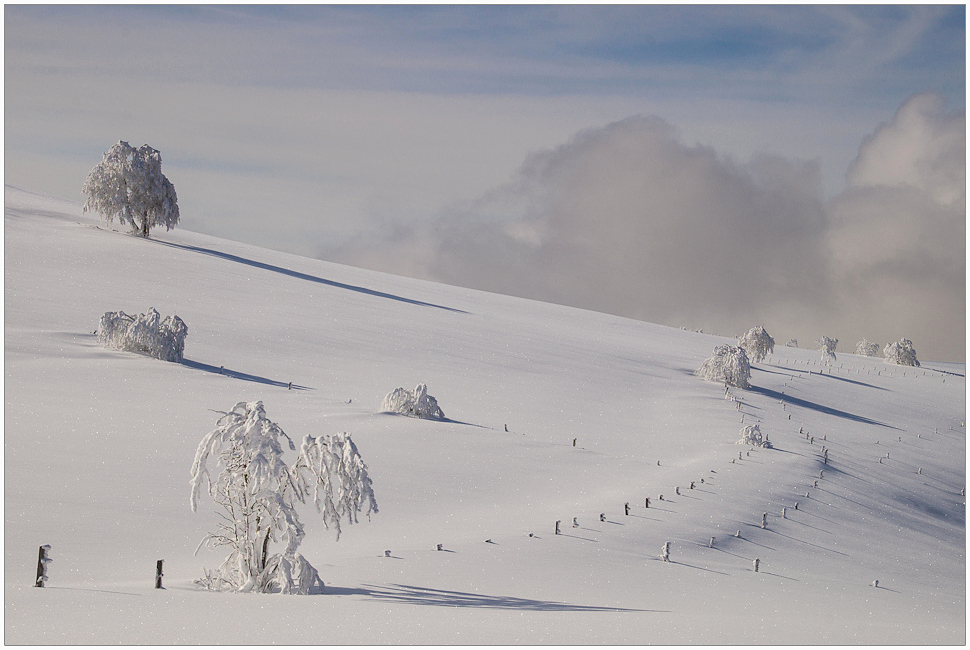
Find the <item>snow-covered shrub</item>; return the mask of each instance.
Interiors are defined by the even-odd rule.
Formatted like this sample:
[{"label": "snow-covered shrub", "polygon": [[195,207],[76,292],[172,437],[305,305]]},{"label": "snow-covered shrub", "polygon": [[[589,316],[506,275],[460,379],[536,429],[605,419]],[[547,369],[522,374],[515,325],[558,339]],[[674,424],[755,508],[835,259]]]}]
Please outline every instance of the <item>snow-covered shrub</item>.
[{"label": "snow-covered shrub", "polygon": [[419,418],[442,420],[446,419],[435,398],[427,393],[427,388],[425,384],[418,384],[413,391],[402,388],[398,388],[386,395],[382,401],[380,412],[397,413]]},{"label": "snow-covered shrub", "polygon": [[745,426],[740,432],[740,438],[736,444],[746,445],[760,447],[768,449],[772,448],[771,444],[767,439],[763,437],[758,424]]},{"label": "snow-covered shrub", "polygon": [[871,342],[864,338],[857,343],[856,354],[869,357],[878,357],[880,347],[878,343]]},{"label": "snow-covered shrub", "polygon": [[[305,534],[295,506],[312,496],[326,526],[335,525],[339,539],[341,519],[345,518],[351,523],[357,523],[357,514],[366,504],[368,514],[378,511],[372,484],[357,448],[347,433],[317,438],[307,435],[292,466],[285,463],[280,438],[286,438],[290,449],[296,451],[293,442],[278,425],[267,419],[262,402],[238,403],[217,421],[217,427],[203,438],[198,446],[192,468],[190,508],[196,511],[204,482],[212,499],[223,510],[218,532],[208,534],[200,546],[227,546],[231,551],[218,569],[206,572],[198,584],[208,589],[247,592],[307,594],[322,590],[323,584],[317,571],[297,550]],[[217,455],[218,476],[213,480],[206,465],[212,455]],[[284,551],[269,556],[269,543],[281,541],[286,544]]]},{"label": "snow-covered shrub", "polygon": [[899,342],[888,344],[883,350],[886,362],[891,364],[920,367],[920,364],[916,357],[916,353],[912,341],[902,338]]},{"label": "snow-covered shrub", "polygon": [[760,362],[769,354],[773,352],[774,344],[774,340],[761,325],[750,329],[748,332],[738,338],[738,346],[744,349],[751,362]]},{"label": "snow-covered shrub", "polygon": [[835,352],[838,341],[838,339],[833,339],[823,335],[817,342],[822,353],[822,358],[821,360],[824,365],[829,365],[836,360]]},{"label": "snow-covered shrub", "polygon": [[167,316],[163,321],[155,308],[150,308],[147,314],[129,315],[122,312],[107,312],[101,317],[98,329],[98,339],[101,345],[121,350],[145,354],[161,360],[176,362],[182,361],[184,352],[184,343],[188,330],[184,322],[177,316]]},{"label": "snow-covered shrub", "polygon": [[159,152],[146,144],[136,149],[124,141],[120,141],[103,154],[102,162],[92,169],[82,187],[82,194],[87,196],[83,209],[99,211],[109,223],[116,217],[124,224],[129,224],[132,232],[147,237],[151,227],[164,225],[168,229],[172,229],[180,221],[175,188],[161,171],[161,157]]},{"label": "snow-covered shrub", "polygon": [[694,374],[708,381],[722,383],[740,388],[749,388],[750,366],[747,355],[742,348],[728,345],[714,347],[713,355],[705,361]]},{"label": "snow-covered shrub", "polygon": [[786,343],[786,347],[798,347],[798,343],[797,339],[791,339]]}]

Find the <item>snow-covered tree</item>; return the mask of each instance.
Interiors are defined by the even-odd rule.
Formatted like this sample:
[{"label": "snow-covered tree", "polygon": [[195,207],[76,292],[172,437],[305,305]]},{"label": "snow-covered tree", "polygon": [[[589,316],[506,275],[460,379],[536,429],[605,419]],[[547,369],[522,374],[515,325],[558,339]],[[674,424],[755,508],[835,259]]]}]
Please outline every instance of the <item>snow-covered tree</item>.
[{"label": "snow-covered tree", "polygon": [[787,347],[798,347],[798,343],[797,339],[790,339],[786,344]]},{"label": "snow-covered tree", "polygon": [[856,354],[869,357],[878,357],[880,347],[878,343],[871,342],[864,338],[857,343]]},{"label": "snow-covered tree", "polygon": [[754,446],[771,449],[772,445],[767,439],[763,437],[758,424],[745,426],[740,432],[740,438],[736,444]]},{"label": "snow-covered tree", "polygon": [[920,364],[916,357],[916,353],[912,341],[902,338],[899,342],[888,344],[883,350],[886,362],[891,364],[920,367]]},{"label": "snow-covered tree", "polygon": [[94,210],[102,214],[109,223],[116,217],[123,224],[128,224],[132,232],[147,237],[151,227],[164,226],[170,230],[180,221],[175,188],[162,172],[160,152],[146,144],[136,149],[124,141],[120,141],[103,154],[103,160],[91,170],[82,187],[82,194],[87,196],[83,210]]},{"label": "snow-covered tree", "polygon": [[398,388],[386,395],[383,400],[380,408],[380,412],[398,413],[417,418],[442,420],[446,419],[435,398],[427,393],[427,388],[425,384],[418,384],[413,391],[402,388]]},{"label": "snow-covered tree", "polygon": [[760,362],[769,354],[773,352],[774,344],[774,340],[761,325],[748,330],[744,335],[738,337],[738,346],[745,350],[751,362]]},{"label": "snow-covered tree", "polygon": [[147,314],[129,315],[123,312],[107,312],[101,317],[98,329],[98,339],[101,345],[121,350],[145,354],[161,360],[176,362],[182,362],[184,351],[184,343],[188,330],[186,324],[177,316],[167,316],[163,321],[155,308],[150,308]]},{"label": "snow-covered tree", "polygon": [[749,388],[750,366],[747,355],[742,348],[729,345],[722,345],[714,348],[713,355],[705,361],[695,374],[705,380],[742,388]]},{"label": "snow-covered tree", "polygon": [[824,365],[829,365],[835,361],[836,357],[835,353],[838,339],[833,339],[823,335],[817,342],[819,346],[819,350],[822,352],[822,356],[821,360]]},{"label": "snow-covered tree", "polygon": [[[278,425],[267,419],[262,402],[238,403],[217,421],[217,427],[203,438],[197,449],[192,468],[191,509],[197,511],[199,496],[205,483],[211,497],[222,510],[218,532],[209,534],[199,546],[228,547],[231,551],[220,567],[206,573],[200,584],[208,589],[268,593],[306,594],[322,591],[323,583],[317,571],[297,550],[306,534],[295,507],[312,496],[326,527],[335,526],[339,540],[341,519],[356,524],[358,514],[366,505],[368,514],[378,511],[371,481],[356,447],[347,433],[317,438],[307,435],[304,439],[298,457],[292,465],[285,463],[280,438],[286,438],[290,449],[296,451],[293,442]],[[218,475],[214,480],[209,473],[208,460],[217,455]],[[281,541],[286,544],[282,553],[269,554],[269,543]]]}]

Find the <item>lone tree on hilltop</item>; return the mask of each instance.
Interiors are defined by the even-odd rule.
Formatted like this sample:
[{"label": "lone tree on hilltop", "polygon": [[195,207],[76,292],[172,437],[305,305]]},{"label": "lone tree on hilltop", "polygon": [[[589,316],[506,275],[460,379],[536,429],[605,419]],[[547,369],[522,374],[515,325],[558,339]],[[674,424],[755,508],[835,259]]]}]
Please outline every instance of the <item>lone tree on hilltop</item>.
[{"label": "lone tree on hilltop", "polygon": [[109,224],[116,217],[121,223],[130,225],[132,233],[147,237],[151,227],[164,225],[169,231],[180,221],[175,188],[161,171],[161,159],[160,152],[146,144],[136,149],[124,141],[120,141],[103,154],[102,162],[94,167],[83,184],[81,192],[87,196],[83,211],[93,210],[102,214]]},{"label": "lone tree on hilltop", "polygon": [[[297,514],[296,504],[312,497],[326,527],[335,526],[339,537],[341,519],[356,523],[358,514],[366,505],[367,515],[378,510],[370,478],[355,445],[347,433],[317,438],[306,435],[296,460],[291,466],[284,463],[280,436],[287,439],[290,449],[296,451],[293,442],[278,425],[267,419],[262,402],[238,403],[217,421],[217,427],[203,438],[198,447],[192,469],[191,507],[194,512],[204,483],[208,484],[209,495],[223,510],[219,532],[209,534],[200,545],[229,547],[230,553],[218,569],[206,572],[199,584],[210,590],[297,594],[318,593],[324,587],[318,572],[297,550],[306,534]],[[209,474],[207,464],[209,457],[217,454],[220,471],[214,481]],[[270,556],[268,552],[270,541],[286,542],[285,551]]]},{"label": "lone tree on hilltop", "polygon": [[714,347],[713,355],[705,361],[694,374],[708,381],[717,382],[744,389],[749,388],[750,370],[750,364],[743,348],[728,345]]},{"label": "lone tree on hilltop", "polygon": [[774,344],[774,340],[761,325],[751,329],[743,335],[738,337],[738,346],[744,349],[751,362],[760,362],[769,354],[773,352]]},{"label": "lone tree on hilltop", "polygon": [[919,367],[920,364],[916,357],[916,352],[911,341],[904,338],[897,342],[889,344],[884,348],[884,355],[887,363],[902,365]]}]

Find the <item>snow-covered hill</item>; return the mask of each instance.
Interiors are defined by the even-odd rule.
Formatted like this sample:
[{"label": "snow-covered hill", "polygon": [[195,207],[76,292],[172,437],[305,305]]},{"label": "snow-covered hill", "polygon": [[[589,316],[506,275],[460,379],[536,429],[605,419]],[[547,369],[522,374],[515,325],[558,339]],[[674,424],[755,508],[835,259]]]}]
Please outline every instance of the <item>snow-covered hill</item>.
[{"label": "snow-covered hill", "polygon": [[[5,198],[5,643],[558,644],[965,643],[965,365],[928,362],[916,370],[840,352],[834,367],[819,366],[819,352],[778,346],[765,362],[753,365],[751,390],[730,390],[692,375],[722,338],[589,312],[355,269],[177,230],[146,240],[113,231],[74,204],[7,186]],[[189,508],[190,466],[197,443],[236,402],[256,399],[293,439],[348,431],[369,467],[381,512],[344,530],[338,542],[309,507],[301,514],[309,532],[299,551],[321,572],[328,593],[314,597],[201,592],[192,582],[225,555],[195,548],[218,521],[213,507]],[[189,328],[183,364],[100,348],[93,333],[104,311],[146,312],[150,308],[182,317]],[[425,382],[449,420],[440,422],[376,413],[385,393]],[[49,587],[33,588],[37,546],[52,545]],[[736,446],[741,427],[756,422],[775,449]],[[165,559],[165,590],[152,589],[157,559]],[[669,540],[671,563],[659,558]]]}]

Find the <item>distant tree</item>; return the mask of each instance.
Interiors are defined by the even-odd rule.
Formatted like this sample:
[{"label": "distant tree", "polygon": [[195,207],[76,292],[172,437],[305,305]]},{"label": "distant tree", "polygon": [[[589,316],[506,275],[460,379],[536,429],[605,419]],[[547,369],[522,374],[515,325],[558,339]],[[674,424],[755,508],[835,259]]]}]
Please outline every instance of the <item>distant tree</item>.
[{"label": "distant tree", "polygon": [[126,142],[120,141],[103,154],[102,162],[92,169],[82,187],[82,194],[87,196],[83,211],[93,210],[102,214],[109,224],[116,217],[123,224],[129,224],[132,233],[148,237],[151,227],[164,226],[170,230],[180,221],[175,188],[161,171],[161,157],[158,151],[147,145],[135,149]]},{"label": "distant tree", "polygon": [[920,364],[916,357],[916,353],[912,341],[902,338],[899,342],[888,344],[884,349],[884,355],[887,363],[900,365],[920,367]]},{"label": "distant tree", "polygon": [[[230,553],[218,569],[206,572],[205,577],[197,582],[208,589],[247,592],[306,594],[322,591],[323,584],[317,571],[297,550],[305,534],[295,506],[312,496],[326,526],[335,525],[339,539],[341,519],[356,523],[358,513],[367,505],[367,515],[377,512],[377,505],[366,467],[349,435],[345,433],[319,438],[305,437],[296,461],[290,466],[284,462],[280,437],[286,438],[290,449],[296,451],[293,442],[278,425],[267,419],[262,402],[238,403],[217,421],[217,427],[203,438],[197,449],[192,468],[191,508],[195,512],[203,485],[207,485],[209,494],[223,511],[218,532],[209,534],[200,545],[229,547]],[[207,464],[211,455],[218,455],[217,466],[221,468],[215,480],[210,477]],[[287,544],[283,552],[269,555],[269,543],[283,540]]]},{"label": "distant tree", "polygon": [[838,341],[838,339],[833,339],[823,335],[817,342],[820,345],[819,349],[822,353],[822,363],[825,365],[829,365],[836,360],[835,352]]},{"label": "distant tree", "polygon": [[184,343],[188,330],[186,324],[177,316],[168,316],[162,321],[159,314],[154,308],[150,308],[147,314],[129,315],[123,312],[106,312],[100,319],[98,330],[98,340],[103,346],[148,355],[158,359],[173,362],[181,362],[184,354]]},{"label": "distant tree", "polygon": [[798,343],[797,339],[791,339],[786,343],[786,347],[798,347]]},{"label": "distant tree", "polygon": [[728,345],[714,347],[713,355],[705,361],[695,374],[708,381],[716,382],[745,389],[749,387],[750,371],[750,365],[745,351],[739,347]]},{"label": "distant tree", "polygon": [[878,343],[870,342],[864,338],[857,343],[856,354],[869,357],[878,357],[880,347]]},{"label": "distant tree", "polygon": [[748,330],[744,335],[738,337],[738,344],[747,354],[751,362],[760,362],[769,354],[773,352],[774,344],[774,340],[761,325]]},{"label": "distant tree", "polygon": [[398,388],[386,395],[382,401],[380,411],[403,414],[412,417],[442,420],[446,419],[435,398],[427,393],[427,386],[419,383],[413,391],[402,388]]}]

